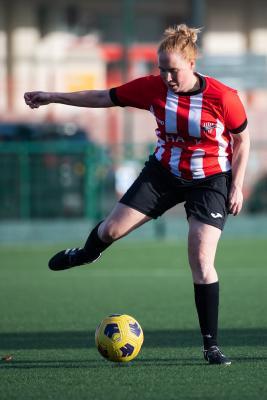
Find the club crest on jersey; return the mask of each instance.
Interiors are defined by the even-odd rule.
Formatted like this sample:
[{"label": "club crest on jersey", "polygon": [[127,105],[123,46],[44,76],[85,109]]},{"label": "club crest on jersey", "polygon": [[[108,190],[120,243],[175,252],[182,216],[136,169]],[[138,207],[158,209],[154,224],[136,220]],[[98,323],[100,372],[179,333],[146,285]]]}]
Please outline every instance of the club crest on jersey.
[{"label": "club crest on jersey", "polygon": [[212,130],[217,128],[217,124],[213,122],[204,122],[201,126],[201,127],[205,132],[210,133],[212,132]]}]

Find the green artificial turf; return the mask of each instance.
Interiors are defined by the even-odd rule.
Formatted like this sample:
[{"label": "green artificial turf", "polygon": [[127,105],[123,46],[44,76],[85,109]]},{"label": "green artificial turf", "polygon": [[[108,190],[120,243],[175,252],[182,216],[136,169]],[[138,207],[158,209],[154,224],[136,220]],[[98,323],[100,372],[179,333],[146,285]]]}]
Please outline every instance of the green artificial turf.
[{"label": "green artificial turf", "polygon": [[[49,257],[62,247],[1,247],[0,284],[0,356],[10,354],[13,358],[11,362],[0,361],[0,399],[58,399],[102,399],[122,400],[143,399],[217,399],[262,399],[267,397],[267,323],[266,302],[267,298],[266,239],[253,239],[249,240],[222,240],[218,251],[217,264],[221,287],[220,322],[219,338],[223,351],[234,361],[230,367],[210,366],[204,362],[201,351],[201,341],[194,304],[191,276],[188,268],[185,243],[162,242],[131,242],[122,240],[107,250],[103,257],[93,265],[60,272],[49,271],[46,265]],[[100,320],[111,313],[126,313],[135,317],[143,327],[145,338],[144,345],[138,358],[127,364],[114,364],[103,359],[96,350],[94,342],[94,331]]]}]

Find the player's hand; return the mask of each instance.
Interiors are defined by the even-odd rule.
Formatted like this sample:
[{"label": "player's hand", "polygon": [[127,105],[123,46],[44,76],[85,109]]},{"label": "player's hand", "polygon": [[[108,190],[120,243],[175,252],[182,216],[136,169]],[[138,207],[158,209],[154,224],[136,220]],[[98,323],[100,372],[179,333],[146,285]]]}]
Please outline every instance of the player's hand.
[{"label": "player's hand", "polygon": [[243,202],[243,196],[242,189],[238,186],[234,184],[232,184],[229,195],[228,205],[229,211],[229,213],[234,215],[235,216],[239,214],[242,208]]},{"label": "player's hand", "polygon": [[51,93],[47,92],[37,91],[33,91],[35,92],[27,92],[24,94],[24,98],[27,105],[33,109],[33,108],[37,108],[42,105],[46,105],[52,102],[52,98]]}]

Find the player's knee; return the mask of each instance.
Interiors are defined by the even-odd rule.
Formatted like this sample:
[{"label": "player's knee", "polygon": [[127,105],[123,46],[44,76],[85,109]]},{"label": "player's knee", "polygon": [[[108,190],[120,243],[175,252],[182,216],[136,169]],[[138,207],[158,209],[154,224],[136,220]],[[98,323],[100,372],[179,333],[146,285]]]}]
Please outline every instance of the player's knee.
[{"label": "player's knee", "polygon": [[215,269],[211,266],[212,267],[202,268],[192,270],[192,273],[194,277],[194,281],[200,284],[204,284],[209,283],[211,275],[213,275],[213,269]]},{"label": "player's knee", "polygon": [[211,260],[206,258],[204,255],[200,254],[191,254],[193,253],[189,254],[189,262],[195,282],[196,281],[199,283],[206,283],[210,280],[210,276],[214,274],[214,266],[211,262]]},{"label": "player's knee", "polygon": [[214,266],[210,261],[210,260],[199,259],[192,262],[191,260],[190,265],[194,282],[200,284],[207,284],[217,279],[217,273]]},{"label": "player's knee", "polygon": [[102,240],[108,243],[111,242],[112,242],[118,239],[122,236],[118,225],[111,221],[107,222],[105,221],[101,226],[99,231],[99,235]]}]

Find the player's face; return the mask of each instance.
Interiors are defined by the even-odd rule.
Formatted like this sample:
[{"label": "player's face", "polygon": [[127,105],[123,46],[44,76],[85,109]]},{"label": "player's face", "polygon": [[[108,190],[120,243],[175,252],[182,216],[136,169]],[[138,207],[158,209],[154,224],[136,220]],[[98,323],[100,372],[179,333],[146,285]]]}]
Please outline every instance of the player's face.
[{"label": "player's face", "polygon": [[182,92],[186,92],[192,90],[196,82],[196,76],[194,75],[195,61],[188,61],[177,52],[160,52],[158,58],[158,62],[160,73],[160,75],[167,86],[170,89],[175,93]]}]

